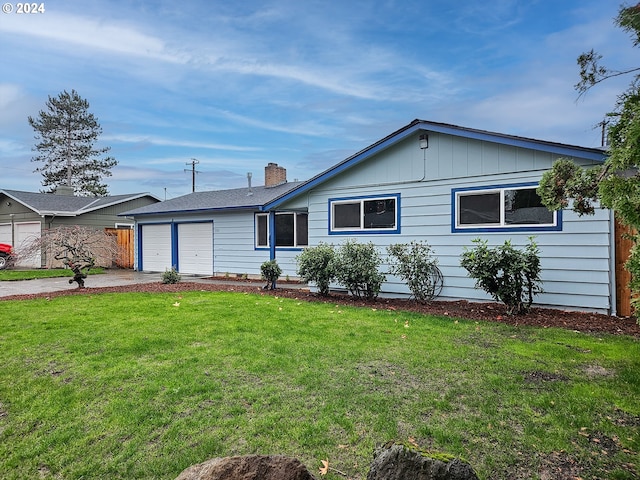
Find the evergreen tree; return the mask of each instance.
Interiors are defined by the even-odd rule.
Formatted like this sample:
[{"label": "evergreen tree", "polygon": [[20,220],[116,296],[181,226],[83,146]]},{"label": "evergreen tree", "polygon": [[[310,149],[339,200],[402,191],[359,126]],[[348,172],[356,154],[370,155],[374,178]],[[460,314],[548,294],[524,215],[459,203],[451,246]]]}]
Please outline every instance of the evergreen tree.
[{"label": "evergreen tree", "polygon": [[59,186],[72,186],[76,194],[86,196],[108,196],[107,184],[101,183],[102,178],[111,176],[111,170],[118,162],[112,157],[99,158],[109,151],[110,147],[96,148],[95,144],[102,130],[96,118],[88,110],[90,104],[73,89],[70,94],[65,90],[56,97],[49,96],[45,111],[40,111],[37,117],[28,117],[29,124],[34,128],[36,143],[33,149],[39,153],[30,161],[43,163],[33,171],[43,174],[42,186],[50,188],[42,191],[52,192]]},{"label": "evergreen tree", "polygon": [[[599,201],[601,205],[614,210],[619,220],[636,232],[633,236],[634,245],[631,250],[629,259],[625,265],[632,275],[631,288],[637,315],[640,311],[640,220],[640,73],[640,67],[621,70],[613,70],[600,65],[601,56],[592,50],[579,56],[580,80],[574,87],[583,96],[589,89],[607,79],[627,74],[634,74],[628,89],[620,94],[614,111],[608,114],[609,120],[607,130],[609,143],[607,159],[602,166],[584,170],[565,158],[554,162],[553,168],[542,176],[538,192],[544,204],[549,208],[555,210],[568,207],[572,200],[572,209],[580,215],[594,213],[594,201]],[[614,23],[631,35],[634,47],[640,46],[640,3],[634,6],[621,6]]]}]

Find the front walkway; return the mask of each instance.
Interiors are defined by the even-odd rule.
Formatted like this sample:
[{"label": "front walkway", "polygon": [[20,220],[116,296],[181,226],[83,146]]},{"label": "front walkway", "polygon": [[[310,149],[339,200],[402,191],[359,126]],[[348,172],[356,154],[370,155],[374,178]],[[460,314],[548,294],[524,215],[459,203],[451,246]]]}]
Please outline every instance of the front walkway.
[{"label": "front walkway", "polygon": [[[61,277],[59,278],[52,278],[16,281],[6,281],[0,282],[0,297],[46,293],[67,290],[73,290],[77,288],[77,283],[69,284],[69,277]],[[90,275],[85,281],[88,288],[95,288],[115,286],[123,286],[144,283],[162,282],[162,273],[146,273],[129,270],[108,270],[103,274]],[[236,285],[257,285],[264,282],[245,282],[234,280],[213,279],[209,277],[204,277],[181,275],[183,282],[193,282],[214,283]],[[296,284],[293,288],[306,288],[306,285]]]}]

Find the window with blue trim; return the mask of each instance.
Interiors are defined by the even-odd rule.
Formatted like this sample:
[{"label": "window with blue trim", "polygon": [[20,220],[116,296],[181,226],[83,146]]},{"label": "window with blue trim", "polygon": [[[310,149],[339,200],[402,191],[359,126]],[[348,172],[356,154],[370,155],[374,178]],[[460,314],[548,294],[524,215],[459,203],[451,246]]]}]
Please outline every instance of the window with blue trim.
[{"label": "window with blue trim", "polygon": [[560,220],[558,212],[549,211],[542,203],[536,191],[537,185],[526,184],[508,186],[461,189],[452,190],[454,231],[503,230],[519,229],[524,230],[560,230]]},{"label": "window with blue trim", "polygon": [[[283,212],[275,214],[275,241],[276,247],[301,247],[308,246],[308,213],[301,213]],[[257,248],[269,248],[269,227],[268,214],[255,214],[255,243]]]},{"label": "window with blue trim", "polygon": [[399,193],[387,196],[329,199],[330,225],[330,233],[351,233],[355,232],[368,233],[399,233]]}]

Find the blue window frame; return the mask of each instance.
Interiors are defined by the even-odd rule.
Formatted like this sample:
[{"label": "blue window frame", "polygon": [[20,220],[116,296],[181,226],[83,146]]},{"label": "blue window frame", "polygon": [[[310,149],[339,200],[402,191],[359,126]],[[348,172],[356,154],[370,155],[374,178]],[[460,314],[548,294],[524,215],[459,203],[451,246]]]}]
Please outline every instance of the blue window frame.
[{"label": "blue window frame", "polygon": [[400,234],[400,193],[383,195],[339,198],[328,199],[329,223],[329,234],[351,234],[355,233],[362,234]]},{"label": "blue window frame", "polygon": [[504,231],[562,231],[562,211],[555,212],[548,210],[541,202],[541,198],[536,194],[537,183],[523,183],[518,184],[452,189],[452,233]]},{"label": "blue window frame", "polygon": [[[297,212],[276,212],[273,227],[275,230],[275,246],[278,248],[288,247],[293,248],[302,248],[308,246],[308,214]],[[272,226],[270,222],[268,213],[255,214],[255,249],[270,248],[271,230]]]}]

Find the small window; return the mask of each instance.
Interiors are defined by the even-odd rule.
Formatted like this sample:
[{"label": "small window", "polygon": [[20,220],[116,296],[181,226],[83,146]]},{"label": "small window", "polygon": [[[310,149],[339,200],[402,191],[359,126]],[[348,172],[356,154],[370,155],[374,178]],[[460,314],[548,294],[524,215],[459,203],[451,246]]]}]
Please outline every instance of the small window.
[{"label": "small window", "polygon": [[454,189],[452,193],[453,221],[452,230],[456,232],[489,229],[502,229],[509,230],[517,228],[532,230],[560,230],[560,212],[552,212],[543,205],[536,191],[537,185],[526,184],[503,187],[476,189]]},{"label": "small window", "polygon": [[356,232],[367,233],[399,233],[399,193],[392,196],[378,197],[366,197],[343,199],[329,199],[330,222],[330,232],[335,234]]},{"label": "small window", "polygon": [[296,246],[308,246],[308,214],[300,213],[296,215]]},{"label": "small window", "polygon": [[[294,213],[284,212],[275,214],[275,239],[276,247],[299,247],[308,245],[308,213]],[[262,248],[269,247],[269,214],[256,214],[256,247]]]}]

